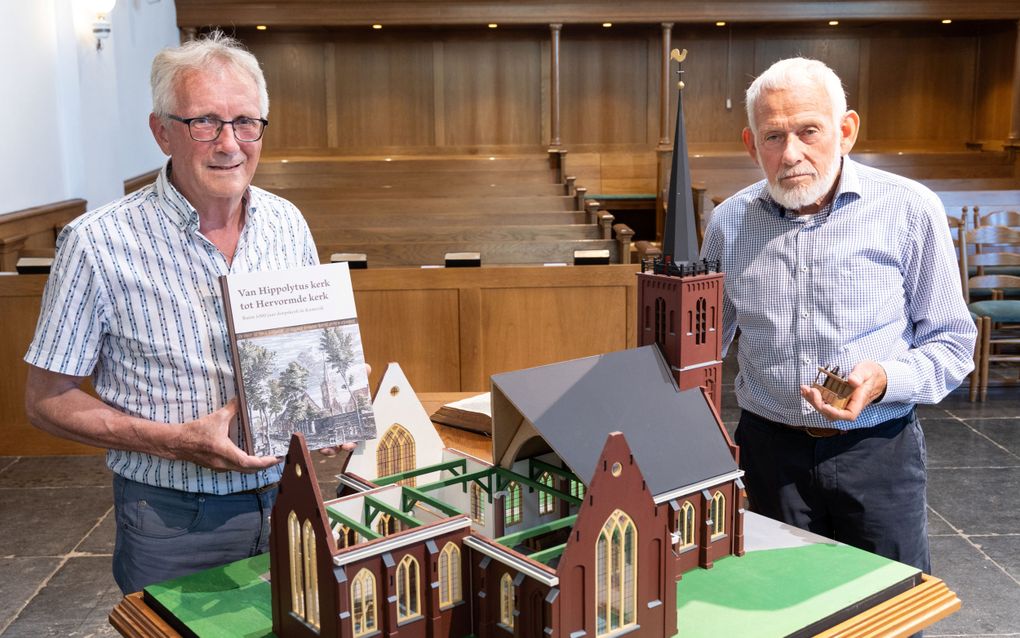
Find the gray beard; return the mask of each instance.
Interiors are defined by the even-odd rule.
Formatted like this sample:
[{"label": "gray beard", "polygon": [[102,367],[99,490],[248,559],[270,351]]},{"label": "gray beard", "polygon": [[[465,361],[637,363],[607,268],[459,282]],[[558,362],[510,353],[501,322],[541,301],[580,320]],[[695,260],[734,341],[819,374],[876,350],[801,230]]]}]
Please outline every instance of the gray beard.
[{"label": "gray beard", "polygon": [[778,178],[774,183],[771,178],[766,180],[768,190],[773,199],[786,209],[797,211],[803,208],[814,204],[823,198],[832,188],[839,173],[842,158],[838,145],[826,173],[807,186],[790,189],[783,189],[778,182]]}]

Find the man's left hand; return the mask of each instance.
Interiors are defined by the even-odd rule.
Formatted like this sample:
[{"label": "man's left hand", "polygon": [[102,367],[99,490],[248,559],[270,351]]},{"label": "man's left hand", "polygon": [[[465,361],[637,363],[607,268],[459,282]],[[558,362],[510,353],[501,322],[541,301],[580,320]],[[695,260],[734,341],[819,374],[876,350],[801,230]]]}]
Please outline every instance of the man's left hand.
[{"label": "man's left hand", "polygon": [[339,446],[320,448],[318,452],[328,457],[334,457],[343,452],[349,453],[356,448],[356,443],[352,442],[348,442]]},{"label": "man's left hand", "polygon": [[864,361],[855,366],[847,380],[853,391],[845,408],[841,409],[832,406],[824,402],[820,392],[812,387],[801,384],[800,388],[802,397],[818,412],[831,421],[841,420],[848,421],[854,421],[865,407],[885,394],[887,378],[884,368],[875,361]]}]

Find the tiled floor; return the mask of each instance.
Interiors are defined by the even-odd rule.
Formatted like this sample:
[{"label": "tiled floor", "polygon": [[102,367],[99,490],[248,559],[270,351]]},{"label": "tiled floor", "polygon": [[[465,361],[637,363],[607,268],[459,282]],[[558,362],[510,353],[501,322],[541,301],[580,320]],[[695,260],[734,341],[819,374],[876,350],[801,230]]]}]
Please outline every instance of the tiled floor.
[{"label": "tiled floor", "polygon": [[[964,601],[962,610],[925,631],[925,636],[1020,637],[1020,390],[992,389],[985,404],[971,404],[961,389],[937,406],[921,407],[929,453],[929,520],[934,572]],[[110,478],[101,456],[22,458],[0,457],[0,638],[20,638],[117,636],[105,617],[121,597],[109,571],[114,532]],[[316,469],[325,495],[334,492],[328,478],[335,474],[336,460],[321,458]],[[732,426],[737,414],[731,393],[724,398],[724,419]],[[733,379],[729,361],[723,378]]]}]

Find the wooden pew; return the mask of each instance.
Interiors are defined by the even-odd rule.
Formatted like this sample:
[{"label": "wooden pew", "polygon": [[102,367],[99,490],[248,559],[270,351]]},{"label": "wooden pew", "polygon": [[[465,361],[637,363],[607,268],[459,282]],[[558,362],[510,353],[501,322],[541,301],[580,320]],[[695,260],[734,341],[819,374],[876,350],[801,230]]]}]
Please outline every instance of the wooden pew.
[{"label": "wooden pew", "polygon": [[257,174],[253,180],[254,184],[270,190],[281,187],[322,187],[335,188],[339,191],[350,188],[366,188],[387,186],[409,188],[441,189],[453,185],[485,187],[495,184],[516,185],[522,187],[537,185],[555,185],[548,171],[519,171],[513,172],[464,170],[466,171],[447,171],[440,173],[419,172],[399,175],[390,175],[385,172],[375,173],[352,174],[336,172],[285,174]]},{"label": "wooden pew", "polygon": [[59,232],[66,224],[86,211],[86,201],[82,199],[72,199],[13,212],[0,216],[0,271],[13,272],[18,259],[23,256],[35,256],[52,255]]},{"label": "wooden pew", "polygon": [[317,242],[321,262],[328,262],[333,253],[363,253],[367,256],[369,268],[404,266],[443,265],[445,254],[453,252],[480,252],[483,265],[511,265],[558,263],[573,264],[575,250],[609,250],[610,263],[618,264],[625,259],[629,260],[630,237],[615,239],[530,240],[526,241],[444,241],[407,243],[403,242]]},{"label": "wooden pew", "polygon": [[547,183],[519,185],[511,183],[469,184],[452,182],[420,183],[353,183],[344,186],[330,185],[317,185],[301,186],[288,183],[290,178],[282,179],[280,185],[266,185],[255,180],[254,184],[289,200],[312,199],[331,200],[356,198],[377,198],[394,199],[496,197],[551,197],[572,195],[573,191],[568,185]]},{"label": "wooden pew", "polygon": [[[366,358],[372,366],[371,387],[377,387],[389,361],[397,361],[417,391],[486,391],[491,374],[633,347],[636,342],[636,266],[530,267],[443,269],[385,269],[351,272]],[[8,372],[0,388],[0,419],[5,429],[0,442],[0,456],[83,454],[100,454],[100,450],[53,437],[30,426],[23,408],[27,365],[21,360],[34,332],[46,276],[27,275],[0,277],[0,321],[7,335],[0,342],[0,365]]]},{"label": "wooden pew", "polygon": [[503,213],[481,212],[433,212],[426,215],[417,215],[409,212],[391,213],[373,212],[367,215],[349,214],[305,214],[314,235],[318,230],[366,227],[428,227],[440,224],[450,226],[493,226],[497,225],[532,226],[585,224],[589,214],[579,211],[551,212]]},{"label": "wooden pew", "polygon": [[404,226],[354,227],[345,228],[315,229],[313,233],[317,243],[327,244],[361,242],[370,243],[391,243],[500,241],[513,242],[551,240],[604,239],[603,234],[598,226],[590,224],[552,225],[529,226],[525,225],[472,225],[458,226],[440,224],[431,226],[408,227]]},{"label": "wooden pew", "polygon": [[977,218],[981,215],[1000,209],[1020,208],[1020,189],[1010,190],[993,190],[976,188],[975,189],[935,191],[946,209],[948,215],[961,219],[967,229],[973,228]]},{"label": "wooden pew", "polygon": [[371,198],[367,197],[326,199],[309,199],[299,196],[291,200],[308,218],[320,215],[354,214],[359,215],[386,213],[416,215],[431,213],[488,212],[495,214],[522,212],[550,211],[567,212],[579,210],[576,197],[559,196],[521,197],[429,197],[407,198]]}]

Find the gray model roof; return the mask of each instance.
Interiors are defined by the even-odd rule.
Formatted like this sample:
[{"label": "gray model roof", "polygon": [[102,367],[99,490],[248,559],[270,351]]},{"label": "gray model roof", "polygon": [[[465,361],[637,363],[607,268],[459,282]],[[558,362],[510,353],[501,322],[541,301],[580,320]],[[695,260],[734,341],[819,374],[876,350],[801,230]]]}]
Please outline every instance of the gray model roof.
[{"label": "gray model roof", "polygon": [[[621,351],[492,376],[493,391],[503,395],[578,477],[589,485],[608,435],[615,431],[623,432],[653,496],[736,471],[737,467],[706,399],[699,388],[679,392],[657,346],[644,347]],[[493,424],[494,460],[499,461],[521,424],[510,419],[500,420],[494,413]]]}]

